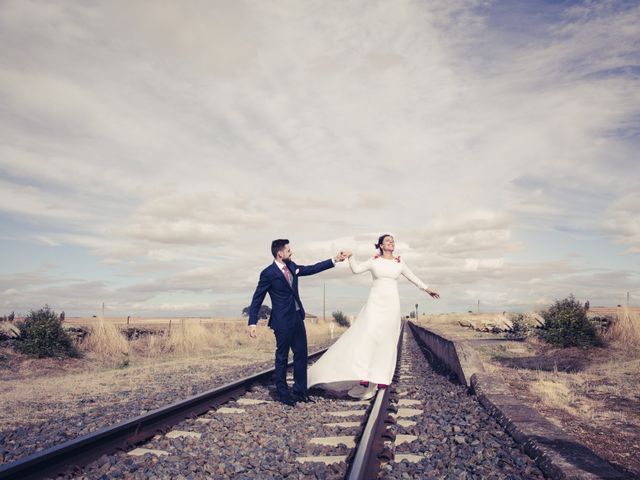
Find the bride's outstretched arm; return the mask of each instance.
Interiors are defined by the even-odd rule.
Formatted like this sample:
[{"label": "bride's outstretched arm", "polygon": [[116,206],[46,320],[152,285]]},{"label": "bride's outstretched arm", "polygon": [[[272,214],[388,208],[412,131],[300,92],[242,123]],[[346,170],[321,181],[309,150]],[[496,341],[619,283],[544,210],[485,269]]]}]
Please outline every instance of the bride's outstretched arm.
[{"label": "bride's outstretched arm", "polygon": [[427,290],[429,285],[424,284],[409,268],[403,260],[402,265],[402,272],[401,270],[402,275],[419,288],[423,290]]},{"label": "bride's outstretched arm", "polygon": [[362,263],[357,263],[352,254],[348,259],[349,265],[353,273],[356,274],[362,273],[371,269],[371,257],[366,261]]},{"label": "bride's outstretched arm", "polygon": [[429,289],[427,285],[422,282],[409,268],[406,263],[402,262],[402,269],[401,273],[405,277],[419,288],[425,291],[432,297],[438,299],[439,295],[438,293]]}]

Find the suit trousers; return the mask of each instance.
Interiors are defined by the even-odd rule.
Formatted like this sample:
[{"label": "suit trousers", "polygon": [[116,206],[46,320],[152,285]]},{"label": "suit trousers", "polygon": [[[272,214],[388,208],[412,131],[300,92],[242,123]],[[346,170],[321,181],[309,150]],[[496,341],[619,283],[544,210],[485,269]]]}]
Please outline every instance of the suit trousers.
[{"label": "suit trousers", "polygon": [[280,398],[290,398],[290,394],[286,379],[286,373],[288,360],[289,350],[293,351],[293,364],[294,378],[293,393],[298,395],[307,396],[307,340],[305,327],[301,312],[297,310],[296,317],[290,328],[274,330],[276,341],[275,366],[275,381],[277,393]]}]

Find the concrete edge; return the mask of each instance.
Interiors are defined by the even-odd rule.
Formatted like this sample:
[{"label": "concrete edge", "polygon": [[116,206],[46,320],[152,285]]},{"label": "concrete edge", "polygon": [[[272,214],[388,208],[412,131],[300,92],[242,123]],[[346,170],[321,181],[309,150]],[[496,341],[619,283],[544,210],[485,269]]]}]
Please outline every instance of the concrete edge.
[{"label": "concrete edge", "polygon": [[409,321],[412,332],[429,348],[433,355],[453,372],[461,383],[469,387],[484,407],[537,464],[546,476],[553,479],[595,479],[623,479],[629,478],[587,447],[575,441],[561,429],[513,396],[512,392],[500,374],[485,372],[480,356],[468,343],[451,340]]}]

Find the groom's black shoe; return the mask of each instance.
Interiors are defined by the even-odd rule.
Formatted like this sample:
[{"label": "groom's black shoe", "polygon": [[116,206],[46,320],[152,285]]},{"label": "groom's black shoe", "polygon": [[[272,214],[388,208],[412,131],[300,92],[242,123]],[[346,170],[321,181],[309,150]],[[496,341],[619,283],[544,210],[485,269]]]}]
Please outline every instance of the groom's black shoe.
[{"label": "groom's black shoe", "polygon": [[293,397],[296,402],[309,403],[315,403],[315,400],[311,399],[308,395],[304,395],[293,393]]},{"label": "groom's black shoe", "polygon": [[277,399],[280,402],[291,407],[295,407],[296,402],[293,398],[289,397],[281,397]]}]

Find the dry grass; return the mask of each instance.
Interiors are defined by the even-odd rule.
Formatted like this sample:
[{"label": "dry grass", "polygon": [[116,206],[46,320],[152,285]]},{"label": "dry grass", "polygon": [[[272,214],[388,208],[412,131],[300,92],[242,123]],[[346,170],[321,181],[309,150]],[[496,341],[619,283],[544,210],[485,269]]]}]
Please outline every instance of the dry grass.
[{"label": "dry grass", "polygon": [[628,361],[613,361],[589,368],[583,372],[574,373],[552,372],[539,372],[529,381],[529,391],[533,394],[541,408],[550,412],[561,411],[573,418],[575,422],[600,428],[602,430],[624,424],[636,430],[640,429],[640,415],[627,407],[623,408],[624,399],[638,398],[640,391],[638,387],[640,360],[636,359]]},{"label": "dry grass", "polygon": [[130,345],[126,338],[122,334],[120,329],[115,324],[105,321],[101,317],[97,324],[92,328],[91,332],[80,345],[81,350],[85,353],[90,352],[103,359],[108,359],[119,358],[128,355],[130,350]]},{"label": "dry grass", "polygon": [[[550,374],[547,372],[538,371],[537,374],[537,379],[530,384],[530,390],[541,398],[545,404],[558,408],[564,408],[574,404],[576,400],[576,395],[569,386],[567,380],[558,378],[558,373]],[[575,409],[571,408],[572,412]]]},{"label": "dry grass", "polygon": [[540,404],[545,407],[563,411],[570,415],[580,418],[586,421],[594,421],[604,419],[618,418],[617,412],[607,410],[604,401],[598,400],[586,394],[588,387],[592,382],[590,373],[579,373],[547,372],[538,371],[529,385],[530,392],[538,398]]},{"label": "dry grass", "polygon": [[[259,326],[256,339],[250,338],[247,333],[246,321],[236,320],[206,322],[199,319],[184,319],[172,322],[170,328],[168,322],[153,335],[146,335],[128,342],[121,329],[122,323],[98,319],[87,338],[80,345],[82,352],[92,358],[111,366],[127,366],[135,362],[140,363],[146,360],[196,356],[217,356],[224,352],[228,354],[233,350],[248,348],[272,352],[275,347],[274,334],[265,326]],[[309,343],[313,344],[329,337],[329,324],[307,322],[306,326]],[[342,333],[343,329],[336,328],[336,334]]]},{"label": "dry grass", "polygon": [[627,308],[624,308],[617,313],[615,321],[607,333],[606,336],[608,340],[617,344],[622,347],[635,348],[640,348],[640,313],[631,310]]}]

